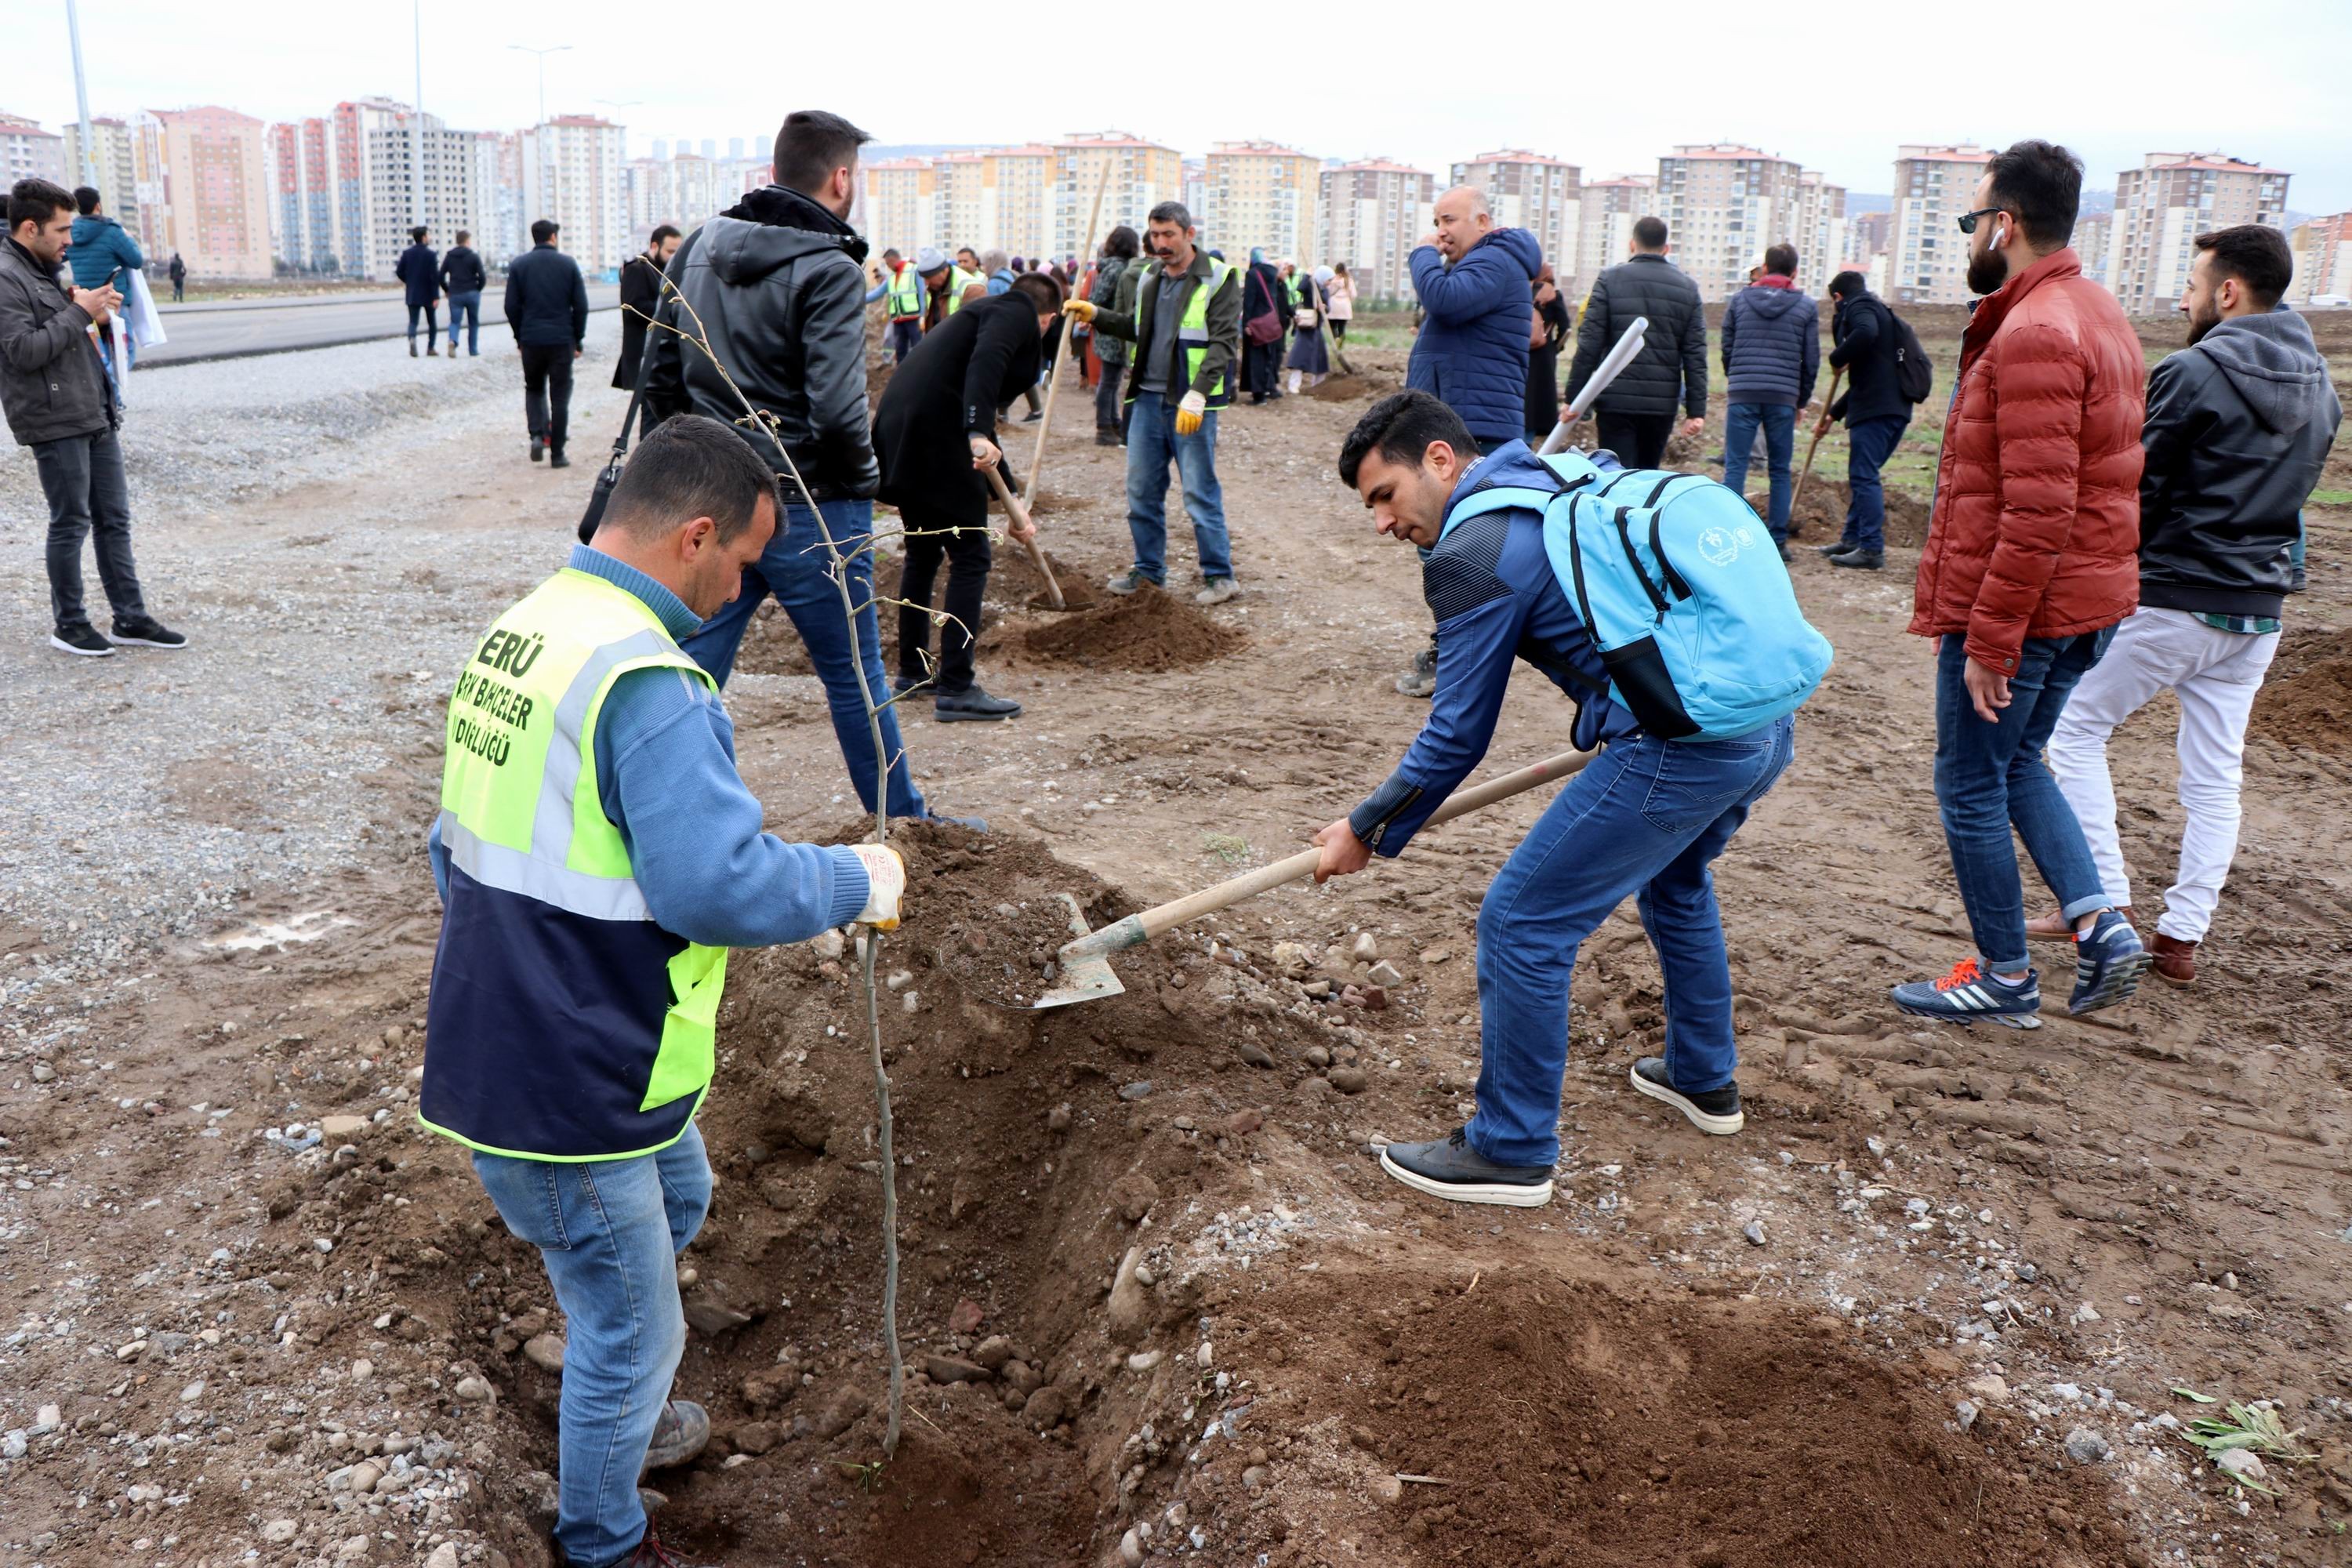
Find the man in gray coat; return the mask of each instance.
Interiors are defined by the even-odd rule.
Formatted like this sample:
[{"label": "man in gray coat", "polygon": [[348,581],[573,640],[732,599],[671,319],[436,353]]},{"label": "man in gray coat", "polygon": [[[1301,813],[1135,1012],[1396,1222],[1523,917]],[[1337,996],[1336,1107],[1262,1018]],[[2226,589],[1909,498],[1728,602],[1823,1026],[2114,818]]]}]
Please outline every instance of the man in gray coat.
[{"label": "man in gray coat", "polygon": [[[58,280],[74,216],[74,199],[65,189],[47,181],[26,178],[12,187],[7,203],[8,238],[0,250],[0,403],[16,442],[31,448],[51,515],[46,556],[54,612],[51,647],[69,655],[105,658],[121,644],[175,649],[185,646],[185,637],[161,625],[145,609],[131,547],[129,499],[118,434],[119,415],[92,331],[110,320],[122,297],[110,286],[69,289]],[[95,531],[98,567],[113,615],[111,633],[100,635],[89,620],[83,599],[82,543]]]}]

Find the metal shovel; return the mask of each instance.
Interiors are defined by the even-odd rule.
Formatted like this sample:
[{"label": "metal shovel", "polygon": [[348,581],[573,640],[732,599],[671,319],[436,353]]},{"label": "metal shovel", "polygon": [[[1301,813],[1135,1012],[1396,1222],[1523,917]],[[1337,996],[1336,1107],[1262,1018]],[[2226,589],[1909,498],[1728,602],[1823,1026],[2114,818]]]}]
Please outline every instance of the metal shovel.
[{"label": "metal shovel", "polygon": [[[1109,954],[1142,944],[1169,929],[1311,874],[1318,863],[1320,849],[1311,848],[1214,886],[1125,918],[1099,931],[1089,931],[1077,900],[1066,893],[1058,896],[1069,907],[1075,940],[1062,948],[1057,958],[1060,984],[1030,1005],[1040,1010],[1118,995],[1125,989],[1108,961]],[[1446,822],[1543,784],[1565,778],[1586,765],[1597,752],[1570,751],[1454,795],[1427,819],[1430,826]]]}]

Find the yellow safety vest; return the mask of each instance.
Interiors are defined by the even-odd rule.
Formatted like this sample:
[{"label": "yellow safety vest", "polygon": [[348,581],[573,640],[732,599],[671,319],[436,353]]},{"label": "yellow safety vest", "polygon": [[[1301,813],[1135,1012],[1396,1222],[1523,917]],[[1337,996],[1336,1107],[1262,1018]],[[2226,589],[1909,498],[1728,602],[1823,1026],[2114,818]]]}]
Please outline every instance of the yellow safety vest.
[{"label": "yellow safety vest", "polygon": [[945,314],[951,315],[961,310],[965,291],[969,287],[982,281],[979,276],[957,267],[951,269],[948,288]]},{"label": "yellow safety vest", "polygon": [[614,680],[630,670],[664,667],[716,689],[646,604],[614,584],[567,566],[499,618],[459,676],[448,710],[438,833],[447,858],[447,895],[429,996],[426,1053],[418,1116],[424,1127],[488,1153],[546,1161],[610,1160],[653,1152],[682,1136],[711,1079],[728,951],[687,942],[654,923],[622,837],[602,807],[594,753],[595,727]]},{"label": "yellow safety vest", "polygon": [[889,276],[885,307],[890,320],[895,321],[919,317],[923,312],[926,301],[924,284],[911,263],[907,263]]},{"label": "yellow safety vest", "polygon": [[[1181,384],[1168,388],[1165,395],[1169,402],[1180,401],[1196,381],[1211,343],[1206,319],[1210,300],[1225,286],[1237,268],[1212,256],[1210,277],[1194,288],[1178,323],[1177,338],[1183,349]],[[1156,315],[1156,301],[1147,306],[1144,293],[1157,279],[1159,287],[1168,287],[1172,279],[1156,261],[1137,287],[1134,317],[1139,344],[1150,331]],[[1206,396],[1207,408],[1223,408],[1231,402],[1234,370],[1230,358],[1223,376]],[[1126,401],[1132,402],[1140,374],[1129,382]],[[1166,353],[1168,344],[1149,344],[1151,353]],[[1173,279],[1180,286],[1185,274]]]}]

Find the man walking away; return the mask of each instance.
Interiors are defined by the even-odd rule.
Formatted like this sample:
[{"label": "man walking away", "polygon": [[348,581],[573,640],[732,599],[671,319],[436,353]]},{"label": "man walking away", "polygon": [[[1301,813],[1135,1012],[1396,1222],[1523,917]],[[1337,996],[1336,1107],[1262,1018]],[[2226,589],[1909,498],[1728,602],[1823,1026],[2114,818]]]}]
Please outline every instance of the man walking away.
[{"label": "man walking away", "polygon": [[556,247],[560,225],[544,217],[530,225],[533,249],[509,262],[503,310],[515,337],[523,370],[530,460],[537,463],[544,456],[551,468],[569,467],[565,450],[574,362],[583,352],[590,311],[583,277],[577,262]]},{"label": "man walking away", "polygon": [[1172,461],[1181,475],[1186,512],[1192,521],[1203,586],[1194,595],[1196,604],[1217,605],[1237,595],[1222,492],[1214,463],[1218,412],[1230,405],[1242,335],[1242,270],[1199,250],[1191,214],[1181,203],[1167,200],[1149,212],[1145,244],[1155,260],[1135,283],[1133,309],[1103,308],[1089,300],[1071,300],[1065,311],[1094,327],[1097,336],[1133,343],[1125,392],[1128,429],[1127,501],[1135,563],[1106,584],[1112,594],[1132,595],[1145,583],[1165,586],[1167,473]]},{"label": "man walking away", "polygon": [[2077,215],[2082,165],[2065,148],[2031,139],[1993,156],[1958,226],[1970,238],[1966,282],[1982,299],[1967,326],[1943,437],[1928,536],[1918,566],[1911,631],[1937,640],[1935,794],[1977,951],[1939,979],[1896,985],[1891,998],[1906,1013],[1964,1023],[1985,1017],[2011,1027],[2039,1026],[2039,974],[2030,966],[2013,827],[2056,898],[2077,946],[2070,1014],[2088,1013],[2129,999],[2149,961],[2130,921],[2114,910],[2078,821],[2042,756],[2071,693],[2136,604],[2145,360],[2137,338],[2113,294],[2084,276],[2068,241]]},{"label": "man walking away", "polygon": [[1578,330],[1576,352],[1564,392],[1573,396],[1635,318],[1648,318],[1641,351],[1601,395],[1594,408],[1598,445],[1634,469],[1662,468],[1679,404],[1685,415],[1684,434],[1695,436],[1702,430],[1707,405],[1706,332],[1704,308],[1696,284],[1665,257],[1669,230],[1664,220],[1645,215],[1633,225],[1628,260],[1606,269],[1593,281]]},{"label": "man walking away", "polygon": [[1813,300],[1797,289],[1793,279],[1799,256],[1792,247],[1780,243],[1766,250],[1762,275],[1732,299],[1723,318],[1721,355],[1727,379],[1726,486],[1743,494],[1752,440],[1760,426],[1767,445],[1769,479],[1769,531],[1784,561],[1793,487],[1791,469],[1796,411],[1811,402],[1820,360],[1818,313]]},{"label": "man walking away", "polygon": [[1880,469],[1902,440],[1913,407],[1900,385],[1901,333],[1890,308],[1868,289],[1862,273],[1844,269],[1831,281],[1833,301],[1832,367],[1847,373],[1847,388],[1822,415],[1814,435],[1825,433],[1832,420],[1843,420],[1848,432],[1850,500],[1841,541],[1820,550],[1836,566],[1872,570],[1883,568],[1885,501]]},{"label": "man walking away", "polygon": [[894,708],[880,714],[887,781],[878,774],[859,669],[831,567],[825,535],[845,558],[866,688],[880,701],[887,696],[867,544],[878,478],[869,422],[865,346],[866,243],[845,222],[857,189],[859,147],[871,138],[841,115],[806,110],[788,114],[774,142],[772,184],[753,191],[691,235],[672,264],[670,289],[646,346],[649,413],[685,409],[732,423],[744,417],[735,392],[700,348],[683,342],[675,328],[704,333],[743,395],[773,421],[756,431],[753,443],[778,474],[797,470],[817,510],[786,479],[786,522],[744,575],[741,594],[685,642],[686,650],[723,687],[751,615],[772,592],[792,621],[825,689],[831,719],[851,780],[866,812],[884,789],[892,817],[929,815],[913,782]]},{"label": "man walking away", "polygon": [[439,281],[447,298],[450,318],[449,357],[457,357],[462,319],[468,357],[478,357],[479,307],[481,294],[487,280],[486,266],[470,245],[470,231],[460,229],[456,233],[456,243],[443,256],[439,271]]},{"label": "man walking away", "polygon": [[612,384],[616,389],[634,390],[638,383],[646,332],[664,296],[664,273],[680,244],[679,229],[664,223],[651,229],[646,247],[622,268],[619,286],[622,344]]},{"label": "man walking away", "polygon": [[[70,655],[110,657],[117,645],[184,648],[186,637],[162,626],[146,611],[131,551],[129,499],[119,438],[119,415],[91,329],[106,324],[121,300],[113,288],[67,288],[58,277],[72,226],[75,201],[63,188],[47,181],[30,178],[15,184],[7,201],[8,237],[0,249],[0,405],[17,444],[31,447],[50,515],[46,554],[53,609],[52,647]],[[100,577],[113,615],[111,635],[99,635],[85,613],[81,556],[84,539],[92,537]]]},{"label": "man walking away", "polygon": [[[68,258],[74,285],[84,289],[112,286],[127,298],[132,284],[120,273],[144,269],[143,253],[118,221],[104,214],[100,192],[85,184],[72,192],[77,210]],[[101,340],[102,349],[120,343],[122,354],[121,371],[126,372],[135,364],[135,348],[126,323]]]},{"label": "man walking away", "polygon": [[188,271],[180,254],[175,251],[169,263],[168,275],[173,288],[174,302],[183,302],[184,299],[184,285]]},{"label": "man walking away", "polygon": [[[998,721],[1019,715],[1021,703],[987,693],[974,680],[972,643],[979,631],[991,559],[988,471],[995,469],[1010,489],[1017,487],[996,437],[999,406],[1038,375],[1044,336],[1060,321],[1060,287],[1042,273],[1018,278],[1007,295],[981,300],[925,339],[887,385],[876,413],[873,441],[882,478],[877,497],[898,507],[904,530],[898,616],[899,670],[893,689],[900,696],[928,685],[933,691],[934,716],[940,721]],[[933,664],[931,611],[935,579],[943,559],[948,567],[944,622],[938,629],[939,658]],[[1008,519],[1008,531],[1017,543],[1034,531]]]},{"label": "man walking away", "polygon": [[438,357],[437,302],[440,297],[438,258],[427,243],[428,230],[421,225],[409,230],[412,243],[396,260],[395,278],[405,285],[408,347],[412,358],[417,356],[416,331],[420,311],[426,325],[426,355]]},{"label": "man walking away", "polygon": [[688,416],[652,431],[630,457],[590,543],[574,547],[564,568],[500,616],[464,669],[449,709],[441,809],[426,842],[445,914],[430,981],[419,1124],[471,1150],[473,1169],[511,1234],[539,1247],[565,1323],[554,1560],[585,1568],[684,1568],[647,1522],[637,1489],[641,1472],[690,1462],[710,1437],[707,1410],[670,1396],[686,1341],[677,1260],[705,1218],[713,1178],[694,1117],[711,1084],[729,949],[802,942],[849,921],[895,928],[905,870],[889,847],[789,844],[761,831],[763,809],[737,773],[732,728],[709,680],[676,640],[735,594],[777,522],[774,476],[740,436],[714,421]]},{"label": "man walking away", "polygon": [[[2179,701],[2179,797],[2186,819],[2177,873],[2152,939],[2154,973],[2175,984],[2189,984],[2235,850],[2241,818],[2242,763],[2246,720],[2276,648],[2299,513],[2317,482],[2343,414],[2305,318],[2274,309],[2292,278],[2292,252],[2276,229],[2250,224],[2200,235],[2182,302],[2190,346],[2161,362],[2149,378],[2139,500],[2139,609],[2121,623],[2105,657],[2082,678],[2049,740],[2049,763],[2087,838],[2105,899],[2128,917],[2132,900],[2105,747],[2114,729],[2159,692],[2171,689]],[[2030,922],[2029,936],[2063,939],[2073,932],[2054,915]]]}]

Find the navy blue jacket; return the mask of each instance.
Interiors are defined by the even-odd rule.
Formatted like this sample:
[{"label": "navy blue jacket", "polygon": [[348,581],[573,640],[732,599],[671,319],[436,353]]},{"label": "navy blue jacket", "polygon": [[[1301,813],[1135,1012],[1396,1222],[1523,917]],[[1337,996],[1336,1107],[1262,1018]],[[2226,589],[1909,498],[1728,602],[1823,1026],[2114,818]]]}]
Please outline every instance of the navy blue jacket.
[{"label": "navy blue jacket", "polygon": [[1410,257],[1411,273],[1425,317],[1410,354],[1407,388],[1429,391],[1451,406],[1484,446],[1494,447],[1524,435],[1529,334],[1533,310],[1532,281],[1543,265],[1539,243],[1528,230],[1497,227],[1449,267],[1434,246],[1418,247]]},{"label": "navy blue jacket", "polygon": [[1801,406],[1811,400],[1820,361],[1819,323],[1815,301],[1794,288],[1788,279],[1775,275],[1746,288],[1730,300],[1722,323],[1721,360],[1727,374],[1727,402]]},{"label": "navy blue jacket", "polygon": [[427,244],[415,242],[402,253],[395,265],[395,279],[405,285],[405,304],[412,306],[422,306],[436,303],[440,297],[439,266],[437,255]]},{"label": "navy blue jacket", "polygon": [[503,311],[520,346],[555,346],[568,342],[577,349],[583,344],[589,319],[589,302],[579,264],[551,243],[539,245],[509,263]]},{"label": "navy blue jacket", "polygon": [[1831,415],[1850,427],[1874,419],[1898,417],[1907,422],[1913,408],[1901,393],[1896,356],[1900,344],[1899,334],[1885,302],[1865,290],[1851,299],[1842,299],[1835,304],[1832,326],[1833,347],[1828,358],[1831,367],[1846,371],[1847,388],[1832,405]]},{"label": "navy blue jacket", "polygon": [[[1382,857],[1393,858],[1485,756],[1516,661],[1525,658],[1578,702],[1572,743],[1586,750],[1634,734],[1639,725],[1607,695],[1607,674],[1596,647],[1559,584],[1543,544],[1541,511],[1517,507],[1471,518],[1443,537],[1423,563],[1423,592],[1437,626],[1437,666],[1429,717],[1393,773],[1349,816],[1356,837]],[[1458,482],[1448,508],[1478,490],[1500,483],[1552,490],[1558,483],[1522,440],[1512,440],[1478,462]]]}]

